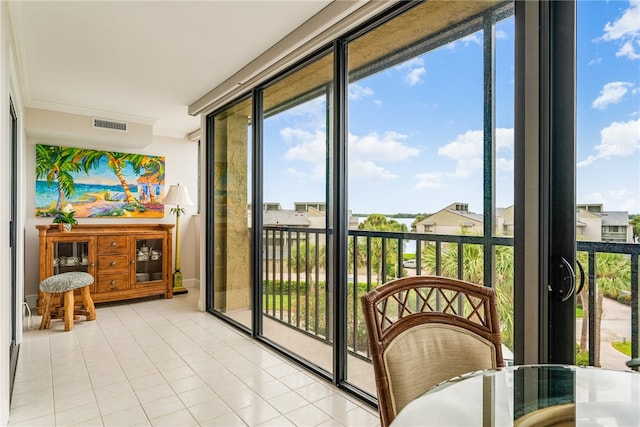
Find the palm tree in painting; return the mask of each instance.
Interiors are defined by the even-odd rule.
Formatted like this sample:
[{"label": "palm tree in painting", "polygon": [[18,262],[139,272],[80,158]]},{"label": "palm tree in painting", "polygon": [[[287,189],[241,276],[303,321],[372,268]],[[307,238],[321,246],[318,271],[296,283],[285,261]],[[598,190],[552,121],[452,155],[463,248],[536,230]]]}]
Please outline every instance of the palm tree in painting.
[{"label": "palm tree in painting", "polygon": [[75,191],[75,186],[71,172],[78,172],[82,170],[82,164],[79,160],[83,157],[83,150],[77,148],[53,146],[42,145],[38,144],[36,147],[36,173],[37,179],[45,178],[49,187],[55,182],[58,190],[58,201],[57,199],[55,210],[60,210],[65,201],[65,197],[70,197]]},{"label": "palm tree in painting", "polygon": [[164,181],[165,167],[164,162],[160,159],[162,158],[154,156],[152,157],[145,156],[141,164],[141,166],[145,169],[145,173],[140,176],[146,180],[147,188],[151,203],[155,202],[154,201],[154,192],[152,186],[152,180],[158,183]]},{"label": "palm tree in painting", "polygon": [[128,163],[133,167],[135,174],[139,174],[144,155],[102,151],[91,151],[87,150],[84,154],[84,167],[87,172],[91,169],[97,168],[103,159],[107,159],[107,165],[114,173],[118,179],[124,192],[127,203],[135,203],[136,201],[126,181],[122,171]]}]

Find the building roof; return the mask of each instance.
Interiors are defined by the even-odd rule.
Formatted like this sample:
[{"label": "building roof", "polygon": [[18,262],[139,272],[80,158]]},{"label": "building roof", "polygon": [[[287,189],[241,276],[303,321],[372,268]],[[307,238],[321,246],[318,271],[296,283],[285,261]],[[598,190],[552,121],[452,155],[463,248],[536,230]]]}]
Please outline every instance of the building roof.
[{"label": "building roof", "polygon": [[483,215],[471,212],[464,210],[457,210],[455,206],[469,206],[465,203],[461,203],[453,203],[429,216],[416,224],[416,226],[421,225],[425,226],[429,226],[436,225],[436,222],[432,219],[441,212],[447,212],[455,214],[472,221],[472,223],[464,223],[465,226],[471,226],[475,222],[479,223],[483,223]]},{"label": "building roof", "polygon": [[602,226],[629,226],[629,215],[627,211],[606,211],[602,213]]}]

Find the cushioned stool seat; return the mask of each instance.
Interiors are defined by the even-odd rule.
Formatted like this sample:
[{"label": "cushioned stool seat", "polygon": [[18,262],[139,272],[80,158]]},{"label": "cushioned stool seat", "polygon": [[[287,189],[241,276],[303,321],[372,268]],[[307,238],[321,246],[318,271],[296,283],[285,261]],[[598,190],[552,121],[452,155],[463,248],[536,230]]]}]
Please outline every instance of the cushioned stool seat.
[{"label": "cushioned stool seat", "polygon": [[[85,315],[87,321],[94,320],[96,317],[95,307],[88,286],[94,282],[93,276],[85,272],[68,272],[48,277],[39,284],[40,289],[43,293],[43,315],[39,329],[44,329],[49,328],[50,322],[54,311],[53,302],[55,294],[62,294],[64,304],[62,309],[64,319],[65,331],[73,330],[73,324],[74,314]],[[75,310],[74,289],[80,289],[83,305],[83,309]]]}]

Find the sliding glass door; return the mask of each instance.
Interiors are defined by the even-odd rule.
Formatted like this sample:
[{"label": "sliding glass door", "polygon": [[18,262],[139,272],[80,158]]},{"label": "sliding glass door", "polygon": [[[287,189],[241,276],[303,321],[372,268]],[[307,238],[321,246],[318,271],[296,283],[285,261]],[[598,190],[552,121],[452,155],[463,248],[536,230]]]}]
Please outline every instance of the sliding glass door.
[{"label": "sliding glass door", "polygon": [[331,141],[330,115],[332,110],[333,54],[326,54],[312,59],[291,73],[265,87],[263,93],[263,105],[261,192],[263,204],[255,209],[261,209],[262,227],[262,337],[329,375],[332,371],[333,357],[331,280],[327,268],[331,207],[328,201],[330,176],[328,166]]},{"label": "sliding glass door", "polygon": [[213,284],[208,293],[208,307],[217,313],[223,314],[247,330],[251,330],[253,307],[252,254],[253,230],[251,226],[252,138],[252,99],[246,98],[208,118],[209,141],[206,147],[208,164],[207,179],[210,184],[207,208],[208,216],[207,236],[211,244],[207,247],[208,283]]},{"label": "sliding glass door", "polygon": [[348,381],[373,394],[376,390],[370,364],[361,360],[369,354],[359,300],[363,293],[397,277],[427,274],[449,276],[496,288],[500,295],[504,341],[508,349],[512,348],[513,288],[513,257],[511,237],[513,226],[513,53],[514,39],[512,5],[508,3],[493,5],[469,2],[424,2],[348,43],[348,208],[349,212],[348,311]]}]

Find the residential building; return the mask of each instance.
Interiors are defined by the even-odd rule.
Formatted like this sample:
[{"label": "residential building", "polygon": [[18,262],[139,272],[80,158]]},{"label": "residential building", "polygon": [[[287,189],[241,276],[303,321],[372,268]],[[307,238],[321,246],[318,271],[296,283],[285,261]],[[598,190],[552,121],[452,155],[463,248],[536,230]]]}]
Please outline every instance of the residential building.
[{"label": "residential building", "polygon": [[469,211],[468,204],[456,202],[451,204],[421,221],[416,224],[416,232],[421,233],[446,234],[481,234],[483,231],[483,216]]},{"label": "residential building", "polygon": [[633,242],[633,230],[630,224],[629,215],[629,211],[603,211],[603,204],[578,204],[576,207],[576,213],[578,225],[577,230],[577,235],[580,240],[628,243]]},{"label": "residential building", "polygon": [[[629,223],[629,213],[625,211],[604,211],[602,204],[577,204],[576,209],[576,235],[579,240],[628,243],[633,242],[633,230]],[[483,230],[483,215],[468,211],[468,204],[456,202],[433,214],[416,224],[417,232],[437,234],[481,234]],[[500,235],[513,236],[514,205],[508,207],[496,209],[496,229]]]}]

